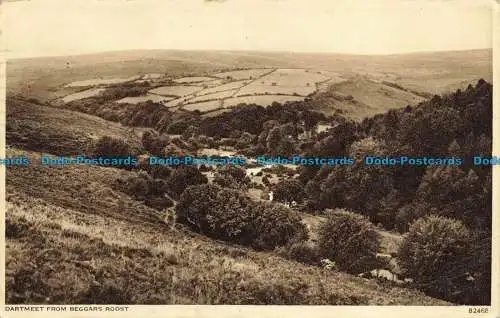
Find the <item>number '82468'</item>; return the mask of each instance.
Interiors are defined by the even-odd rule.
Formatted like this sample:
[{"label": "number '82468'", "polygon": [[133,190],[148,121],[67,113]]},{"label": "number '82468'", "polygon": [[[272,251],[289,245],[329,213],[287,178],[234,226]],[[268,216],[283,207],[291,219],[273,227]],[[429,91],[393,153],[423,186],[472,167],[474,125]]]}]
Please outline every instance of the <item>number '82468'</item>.
[{"label": "number '82468'", "polygon": [[484,307],[472,307],[470,308],[469,309],[469,313],[488,313],[488,309],[490,308]]}]

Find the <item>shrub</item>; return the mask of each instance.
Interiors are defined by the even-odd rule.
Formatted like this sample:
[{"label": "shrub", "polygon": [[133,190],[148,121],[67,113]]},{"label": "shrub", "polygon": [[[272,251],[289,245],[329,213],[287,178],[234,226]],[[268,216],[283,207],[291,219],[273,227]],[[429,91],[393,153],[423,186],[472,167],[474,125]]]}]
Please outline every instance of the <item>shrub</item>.
[{"label": "shrub", "polygon": [[413,202],[400,208],[395,218],[395,229],[401,233],[404,233],[408,231],[410,226],[415,220],[428,214],[432,213],[433,209],[429,203],[425,202]]},{"label": "shrub", "polygon": [[173,202],[164,195],[168,191],[166,181],[159,179],[154,179],[142,170],[139,173],[128,178],[125,183],[125,192],[134,197],[139,201],[143,201],[146,205],[155,209],[160,210],[173,206]]},{"label": "shrub", "polygon": [[30,224],[28,222],[23,216],[15,221],[13,221],[10,219],[6,219],[5,222],[5,232],[6,238],[13,239],[22,237],[28,235],[29,233]]},{"label": "shrub", "polygon": [[244,188],[250,183],[250,179],[247,178],[245,170],[243,168],[235,166],[225,166],[220,168],[215,175],[213,182],[223,187],[239,189]]},{"label": "shrub", "polygon": [[319,265],[321,258],[318,248],[315,244],[309,241],[303,241],[295,241],[290,243],[285,246],[278,249],[278,254],[286,258],[294,260],[303,263],[311,265]]},{"label": "shrub", "polygon": [[120,99],[126,97],[132,97],[139,96],[144,94],[148,91],[148,87],[131,87],[127,85],[123,85],[119,86],[109,87],[97,97],[99,99],[105,101],[111,101]]},{"label": "shrub", "polygon": [[417,219],[410,227],[409,231],[404,237],[398,253],[401,268],[404,274],[413,279],[416,286],[430,295],[456,302],[461,302],[468,289],[473,285],[467,278],[472,271],[470,259],[474,252],[471,245],[471,233],[461,221],[439,216],[432,215]]},{"label": "shrub", "polygon": [[246,180],[246,171],[242,168],[237,166],[227,165],[217,171],[224,175],[229,175],[239,182],[245,182]]},{"label": "shrub", "polygon": [[140,200],[144,200],[148,195],[150,192],[150,188],[151,184],[150,179],[147,175],[143,174],[139,174],[139,175],[131,177],[127,180],[127,193],[134,196],[136,198]]},{"label": "shrub", "polygon": [[470,295],[468,295],[468,299],[464,297],[463,302],[468,304],[483,305],[489,305],[491,302],[491,269],[492,235],[491,231],[480,231],[475,233],[471,240],[473,243],[472,249],[474,252],[470,259],[472,260],[473,272],[470,273],[474,279],[473,281],[474,287],[469,290]]},{"label": "shrub", "polygon": [[133,302],[133,298],[130,287],[129,288],[128,283],[124,283],[120,284],[126,286],[120,286],[111,281],[107,281],[103,284],[95,285],[91,285],[88,290],[84,292],[79,295],[78,303],[89,304],[109,304],[120,305],[129,304]]},{"label": "shrub", "polygon": [[300,221],[300,217],[292,211],[283,206],[256,203],[236,191],[221,187],[214,184],[207,184],[189,187],[182,194],[176,208],[176,213],[180,222],[186,223],[201,233],[219,239],[239,244],[251,246],[258,249],[272,249],[278,246],[284,245],[296,237],[303,237],[306,232],[304,225]]},{"label": "shrub", "polygon": [[93,147],[93,155],[97,157],[126,157],[131,155],[131,149],[130,145],[121,139],[111,137],[107,136],[103,136],[97,141]]},{"label": "shrub", "polygon": [[251,216],[258,232],[259,233],[257,238],[254,242],[254,246],[264,249],[269,248],[273,248],[277,246],[282,246],[293,240],[303,240],[308,238],[307,230],[299,214],[283,205],[270,202],[262,202],[255,205],[254,209],[251,211],[253,215]]},{"label": "shrub", "polygon": [[215,173],[213,181],[213,183],[225,188],[239,189],[245,185],[239,183],[237,180],[230,175],[227,175],[219,173]]},{"label": "shrub", "polygon": [[274,186],[274,200],[279,202],[283,202],[289,204],[291,204],[294,200],[298,203],[302,202],[304,195],[303,185],[297,180],[292,179],[290,180],[285,180],[280,182]]},{"label": "shrub", "polygon": [[257,136],[246,132],[245,132],[239,136],[238,139],[238,140],[235,146],[238,149],[243,149],[248,147],[251,146],[257,142]]},{"label": "shrub", "polygon": [[174,197],[178,197],[188,186],[206,183],[208,182],[208,179],[196,168],[192,166],[185,166],[174,170],[168,180],[167,183],[170,191]]},{"label": "shrub", "polygon": [[169,124],[166,130],[167,133],[172,134],[182,134],[187,130],[189,126],[193,125],[194,121],[192,119],[188,118],[181,118],[183,119],[179,119],[175,120]]},{"label": "shrub", "polygon": [[154,131],[149,130],[143,133],[141,141],[143,146],[150,154],[156,156],[162,156],[164,153],[165,147],[169,144],[170,140],[166,135],[160,135]]},{"label": "shrub", "polygon": [[169,178],[172,172],[172,170],[170,167],[162,165],[148,165],[147,167],[149,168],[148,171],[151,176],[156,179],[165,179],[165,180]]},{"label": "shrub", "polygon": [[341,270],[345,270],[354,273],[364,272],[373,268],[377,265],[376,255],[380,245],[380,237],[373,224],[364,216],[343,210],[338,210],[329,213],[327,221],[322,226],[319,231],[319,238],[318,240],[320,253],[323,258],[327,258],[336,262]]},{"label": "shrub", "polygon": [[265,186],[270,186],[271,184],[271,183],[268,176],[266,175],[265,174],[262,178],[262,181]]}]

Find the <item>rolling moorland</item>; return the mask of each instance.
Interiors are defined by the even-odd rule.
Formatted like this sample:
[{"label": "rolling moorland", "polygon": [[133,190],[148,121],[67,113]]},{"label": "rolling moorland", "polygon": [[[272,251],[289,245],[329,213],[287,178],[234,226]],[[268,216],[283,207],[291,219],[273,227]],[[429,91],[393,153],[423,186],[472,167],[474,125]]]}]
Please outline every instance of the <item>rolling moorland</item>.
[{"label": "rolling moorland", "polygon": [[[491,216],[491,169],[468,164],[458,167],[369,167],[360,165],[327,167],[259,166],[250,161],[259,155],[352,157],[358,160],[365,155],[491,155],[491,50],[378,56],[243,52],[138,51],[9,61],[7,71],[7,156],[26,155],[32,160],[29,167],[7,167],[7,303],[224,304],[440,305],[453,304],[485,304],[489,302],[489,244]],[[245,156],[250,162],[245,168],[147,166],[146,157],[171,155]],[[84,154],[88,156],[138,156],[139,165],[128,168],[88,166],[52,167],[40,165],[39,158],[45,154],[56,156]],[[432,230],[416,256],[414,234],[439,226],[452,253],[446,255],[434,241],[443,239]]]}]

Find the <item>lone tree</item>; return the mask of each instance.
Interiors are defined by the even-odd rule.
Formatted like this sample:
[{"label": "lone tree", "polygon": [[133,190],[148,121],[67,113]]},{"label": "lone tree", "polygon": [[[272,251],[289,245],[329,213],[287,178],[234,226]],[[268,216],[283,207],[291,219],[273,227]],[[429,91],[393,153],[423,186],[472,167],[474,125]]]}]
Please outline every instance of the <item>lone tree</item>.
[{"label": "lone tree", "polygon": [[319,234],[319,245],[320,255],[325,258],[335,261],[339,268],[356,274],[370,270],[377,262],[376,257],[380,244],[380,237],[374,225],[364,216],[351,212],[339,209],[331,212],[330,213],[326,222],[320,229]]},{"label": "lone tree", "polygon": [[471,244],[471,234],[467,227],[460,221],[446,217],[431,215],[417,219],[410,227],[409,231],[404,237],[398,253],[401,268],[406,275],[414,280],[417,287],[427,292],[432,296],[458,302],[472,285],[468,278],[472,270],[471,256],[475,254]]}]

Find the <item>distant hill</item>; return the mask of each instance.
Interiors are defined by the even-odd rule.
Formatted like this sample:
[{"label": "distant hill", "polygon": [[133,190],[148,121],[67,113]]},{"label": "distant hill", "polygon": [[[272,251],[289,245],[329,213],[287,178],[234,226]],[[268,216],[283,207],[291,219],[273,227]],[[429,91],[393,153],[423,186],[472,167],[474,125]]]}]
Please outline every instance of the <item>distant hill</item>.
[{"label": "distant hill", "polygon": [[256,68],[260,67],[303,68],[318,71],[334,72],[341,76],[350,77],[356,75],[362,75],[372,80],[394,82],[408,89],[431,94],[449,92],[481,77],[488,81],[492,81],[492,50],[480,50],[389,55],[362,55],[278,52],[236,51],[191,51],[169,50],[138,50],[136,51],[112,52],[73,56],[10,60],[7,64],[7,88],[9,94],[20,94],[45,100],[53,97],[54,93],[64,84],[74,81],[100,77],[125,77],[148,73],[163,73],[177,77],[193,75],[203,75],[220,71],[242,68]]},{"label": "distant hill", "polygon": [[428,94],[417,92],[413,92],[397,84],[385,81],[375,81],[365,76],[357,75],[343,82],[330,85],[323,91],[318,93],[313,96],[312,104],[315,110],[321,111],[327,115],[339,113],[345,117],[358,121],[364,118],[387,111],[388,109],[401,108],[407,105],[413,105],[425,100]]}]

